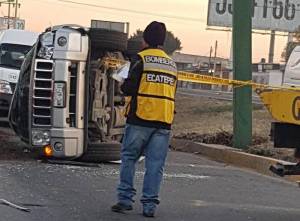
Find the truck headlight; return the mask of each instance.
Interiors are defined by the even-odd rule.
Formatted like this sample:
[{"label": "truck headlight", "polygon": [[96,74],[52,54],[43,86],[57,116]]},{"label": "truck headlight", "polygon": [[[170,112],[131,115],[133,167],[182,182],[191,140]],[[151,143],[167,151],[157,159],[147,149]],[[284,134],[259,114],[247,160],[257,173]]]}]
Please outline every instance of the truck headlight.
[{"label": "truck headlight", "polygon": [[0,93],[9,94],[13,94],[12,91],[11,87],[9,82],[1,80],[0,81]]},{"label": "truck headlight", "polygon": [[37,130],[33,130],[32,133],[32,145],[37,146],[44,146],[49,144],[50,142],[50,132],[48,131]]},{"label": "truck headlight", "polygon": [[66,88],[66,84],[63,82],[55,82],[54,85],[53,103],[53,105],[54,107],[63,108],[67,105],[65,105]]},{"label": "truck headlight", "polygon": [[54,33],[50,32],[45,32],[40,38],[41,47],[40,48],[38,52],[38,56],[40,57],[48,60],[51,59],[54,52]]},{"label": "truck headlight", "polygon": [[57,43],[60,47],[64,47],[67,43],[67,38],[63,36],[62,36],[58,38]]},{"label": "truck headlight", "polygon": [[54,33],[52,32],[47,32],[43,34],[40,39],[42,46],[53,46],[54,44]]}]

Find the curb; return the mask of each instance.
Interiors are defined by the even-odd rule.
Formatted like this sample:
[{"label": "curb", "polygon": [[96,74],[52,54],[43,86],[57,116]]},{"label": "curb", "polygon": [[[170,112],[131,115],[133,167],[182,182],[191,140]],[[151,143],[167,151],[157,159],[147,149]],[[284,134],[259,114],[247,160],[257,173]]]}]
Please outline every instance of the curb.
[{"label": "curb", "polygon": [[[192,142],[192,141],[173,138],[171,141],[171,145],[175,151],[188,152],[202,155],[207,157],[215,161],[224,163],[239,167],[250,169],[262,174],[274,177],[279,177],[271,172],[269,169],[271,165],[275,165],[277,163],[290,164],[290,162],[279,160],[273,158],[260,156],[243,152],[240,150],[226,146],[220,145],[208,144]],[[300,175],[295,176],[284,176],[283,178],[289,181],[298,182],[300,181]]]}]

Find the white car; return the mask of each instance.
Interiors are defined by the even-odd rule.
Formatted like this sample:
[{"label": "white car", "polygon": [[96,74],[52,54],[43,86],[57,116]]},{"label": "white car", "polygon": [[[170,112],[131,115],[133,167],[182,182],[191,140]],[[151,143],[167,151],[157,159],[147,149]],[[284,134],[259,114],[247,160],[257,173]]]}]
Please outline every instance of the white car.
[{"label": "white car", "polygon": [[18,81],[19,74],[21,66],[26,54],[27,54],[37,39],[39,34],[37,33],[22,30],[18,30],[9,29],[0,32],[0,117],[5,119],[8,115],[8,112],[14,90]]}]

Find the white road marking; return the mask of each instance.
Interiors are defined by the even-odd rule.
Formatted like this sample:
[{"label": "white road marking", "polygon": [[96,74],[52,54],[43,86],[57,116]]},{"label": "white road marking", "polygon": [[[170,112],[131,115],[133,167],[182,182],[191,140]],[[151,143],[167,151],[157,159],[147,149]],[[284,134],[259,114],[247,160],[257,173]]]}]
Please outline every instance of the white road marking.
[{"label": "white road marking", "polygon": [[[210,176],[198,175],[189,174],[181,173],[178,174],[174,173],[164,173],[164,178],[177,178],[188,179],[193,180],[206,179],[210,178]],[[115,176],[119,175],[119,171],[114,169],[107,172],[104,172],[103,175],[110,176]],[[145,172],[138,171],[135,173],[137,177],[144,176]]]},{"label": "white road marking", "polygon": [[200,200],[192,200],[191,203],[193,206],[200,207],[213,207],[217,206],[221,207],[234,209],[241,210],[253,211],[254,210],[261,210],[266,211],[264,210],[276,211],[289,212],[300,213],[300,208],[291,208],[276,206],[271,206],[252,204],[239,204],[231,203],[211,202],[207,202]]},{"label": "white road marking", "polygon": [[178,174],[169,174],[167,173],[163,175],[165,176],[163,177],[168,178],[177,178],[192,179],[192,180],[205,179],[210,178],[209,176],[199,175],[186,174],[182,173]]}]

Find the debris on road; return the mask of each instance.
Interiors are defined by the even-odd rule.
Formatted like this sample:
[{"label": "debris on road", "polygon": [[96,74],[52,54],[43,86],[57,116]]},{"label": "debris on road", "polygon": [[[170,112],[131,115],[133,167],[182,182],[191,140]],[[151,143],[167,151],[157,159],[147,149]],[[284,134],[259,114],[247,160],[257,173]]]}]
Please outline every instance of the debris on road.
[{"label": "debris on road", "polygon": [[0,199],[0,204],[9,206],[16,209],[26,212],[30,212],[31,210],[28,208],[17,205],[10,202],[4,199]]},{"label": "debris on road", "polygon": [[101,164],[96,163],[84,162],[77,161],[63,160],[58,160],[44,159],[43,161],[42,159],[42,163],[47,163],[51,164],[64,165],[79,166],[88,167],[101,167]]},{"label": "debris on road", "polygon": [[300,173],[300,163],[284,163],[280,162],[275,165],[271,165],[269,170],[276,174],[283,177],[283,176],[288,175],[299,175]]}]

